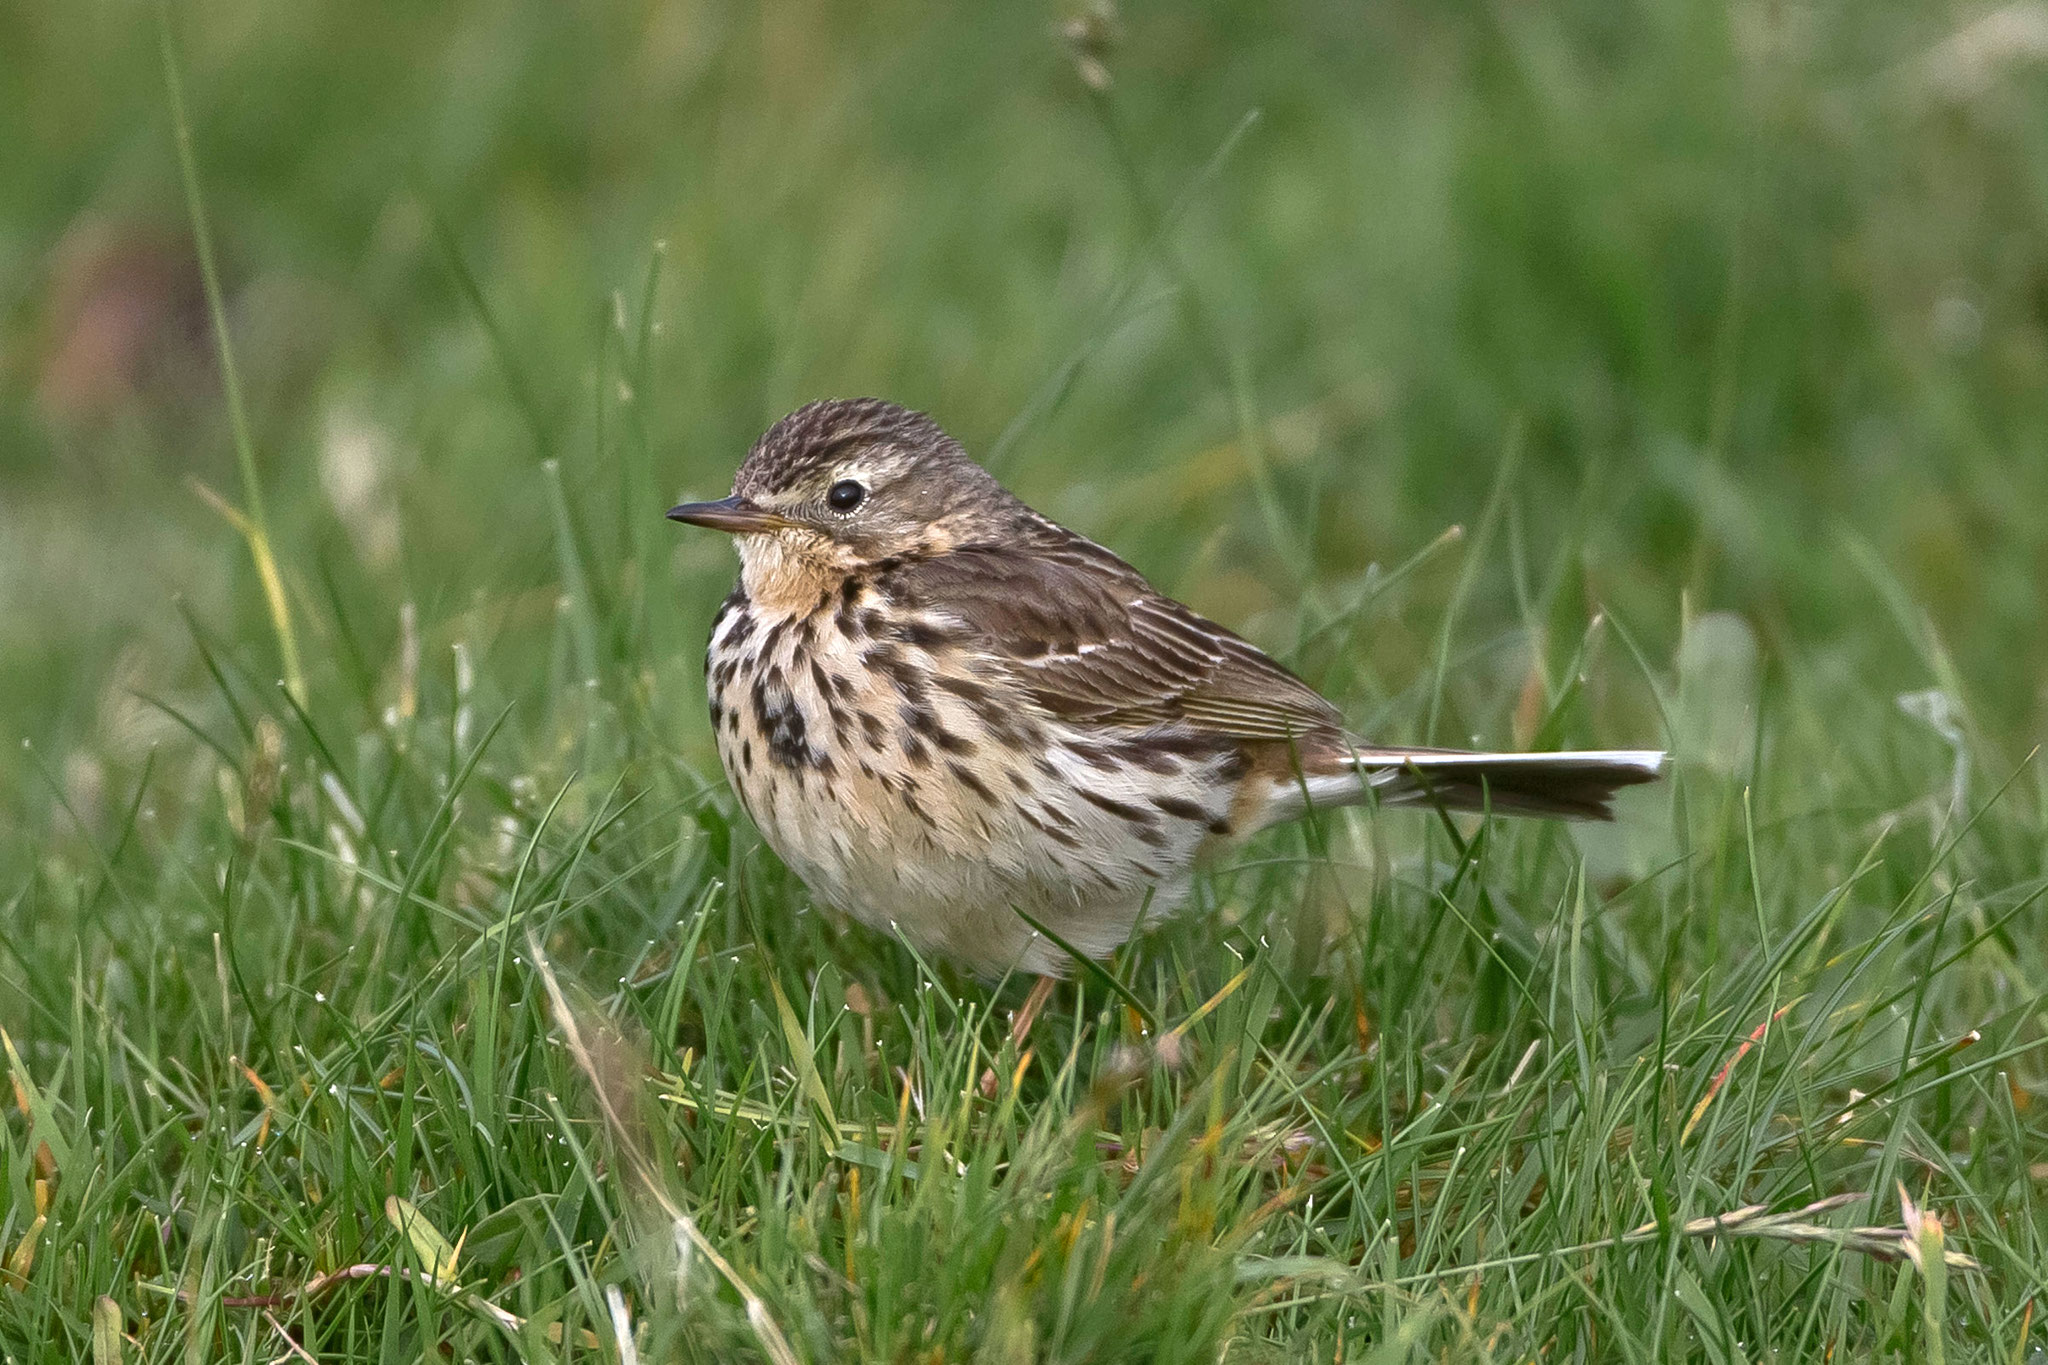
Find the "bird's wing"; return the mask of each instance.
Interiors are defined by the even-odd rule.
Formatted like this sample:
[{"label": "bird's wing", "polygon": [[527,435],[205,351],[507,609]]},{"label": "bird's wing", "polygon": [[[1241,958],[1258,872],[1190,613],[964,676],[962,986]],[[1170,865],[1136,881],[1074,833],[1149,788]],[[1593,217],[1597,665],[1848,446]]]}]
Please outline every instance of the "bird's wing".
[{"label": "bird's wing", "polygon": [[1233,738],[1283,740],[1342,729],[1340,713],[1309,686],[1248,642],[1153,589],[1137,571],[1093,542],[1064,532],[1028,547],[970,547],[901,567],[883,587],[924,611],[943,613],[979,648],[1000,661],[1032,700],[1057,716],[1097,723],[1146,726],[1176,723]]}]

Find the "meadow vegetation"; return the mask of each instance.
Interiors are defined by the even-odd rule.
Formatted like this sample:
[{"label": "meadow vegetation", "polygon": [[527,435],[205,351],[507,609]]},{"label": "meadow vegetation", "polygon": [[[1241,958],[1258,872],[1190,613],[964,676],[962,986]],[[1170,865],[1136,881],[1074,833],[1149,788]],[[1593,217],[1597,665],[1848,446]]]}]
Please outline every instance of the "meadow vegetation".
[{"label": "meadow vegetation", "polygon": [[[902,4],[193,4],[19,7],[0,17],[0,283],[0,1015],[13,1099],[0,1122],[0,1351],[13,1360],[2040,1361],[2048,1212],[2048,515],[2048,6],[1651,1],[933,10]],[[1029,983],[975,981],[815,906],[737,813],[709,744],[700,649],[735,567],[728,545],[661,520],[679,495],[716,496],[759,429],[807,398],[866,392],[929,409],[1022,495],[1290,661],[1374,737],[1455,744],[1670,746],[1675,772],[1600,828],[1350,811],[1270,834],[1204,876],[1195,911],[1065,984],[1023,1039],[1010,1026]]]}]

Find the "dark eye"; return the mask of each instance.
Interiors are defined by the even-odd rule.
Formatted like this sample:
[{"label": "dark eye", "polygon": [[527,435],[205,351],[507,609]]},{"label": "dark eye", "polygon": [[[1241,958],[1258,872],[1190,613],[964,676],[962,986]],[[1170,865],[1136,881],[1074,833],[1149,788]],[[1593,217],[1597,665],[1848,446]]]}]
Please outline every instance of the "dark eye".
[{"label": "dark eye", "polygon": [[833,483],[827,494],[827,501],[830,507],[837,511],[848,512],[859,506],[866,496],[866,488],[859,482],[850,478]]}]

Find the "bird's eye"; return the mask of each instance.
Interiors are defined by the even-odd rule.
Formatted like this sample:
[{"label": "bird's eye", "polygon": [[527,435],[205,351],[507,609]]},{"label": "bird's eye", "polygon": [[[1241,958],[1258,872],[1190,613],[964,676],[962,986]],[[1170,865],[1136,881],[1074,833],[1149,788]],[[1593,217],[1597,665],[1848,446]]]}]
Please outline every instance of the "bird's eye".
[{"label": "bird's eye", "polygon": [[867,490],[860,482],[852,479],[843,479],[833,484],[827,492],[827,501],[830,507],[837,511],[848,512],[858,507],[865,497]]}]

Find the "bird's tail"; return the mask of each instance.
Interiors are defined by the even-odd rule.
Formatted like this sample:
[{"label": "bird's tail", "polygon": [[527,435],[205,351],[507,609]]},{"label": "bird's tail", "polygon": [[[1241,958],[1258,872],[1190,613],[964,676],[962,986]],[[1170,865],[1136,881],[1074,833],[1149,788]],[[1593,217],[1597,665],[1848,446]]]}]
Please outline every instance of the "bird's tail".
[{"label": "bird's tail", "polygon": [[1340,771],[1304,776],[1301,784],[1309,806],[1353,804],[1372,798],[1385,805],[1440,807],[1448,810],[1603,820],[1612,819],[1610,801],[1617,789],[1656,780],[1667,765],[1662,751],[1630,750],[1524,753],[1490,753],[1429,749],[1356,748],[1346,755]]}]

